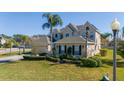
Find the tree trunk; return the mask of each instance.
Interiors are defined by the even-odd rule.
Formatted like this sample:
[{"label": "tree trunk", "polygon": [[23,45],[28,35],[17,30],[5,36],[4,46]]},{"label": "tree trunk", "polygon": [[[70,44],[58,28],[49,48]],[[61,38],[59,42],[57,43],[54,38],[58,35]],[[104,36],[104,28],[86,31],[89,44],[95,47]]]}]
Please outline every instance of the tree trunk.
[{"label": "tree trunk", "polygon": [[11,54],[11,48],[13,47],[10,47],[10,56]]},{"label": "tree trunk", "polygon": [[23,53],[25,53],[25,43],[24,41]]}]

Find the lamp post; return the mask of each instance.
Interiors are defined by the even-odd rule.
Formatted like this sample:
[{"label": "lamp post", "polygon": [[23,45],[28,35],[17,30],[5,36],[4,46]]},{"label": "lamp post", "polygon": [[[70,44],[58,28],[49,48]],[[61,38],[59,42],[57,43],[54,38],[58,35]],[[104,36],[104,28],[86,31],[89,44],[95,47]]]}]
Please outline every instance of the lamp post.
[{"label": "lamp post", "polygon": [[113,42],[114,40],[113,49],[113,81],[116,81],[116,39],[117,33],[119,30],[120,26],[120,22],[116,19],[114,19],[114,20],[111,25],[111,26],[113,33]]},{"label": "lamp post", "polygon": [[88,34],[89,36],[88,30],[89,32],[89,27],[86,27],[86,46],[85,44],[86,48],[85,55],[87,59],[88,57],[88,46],[87,48],[88,44]]}]

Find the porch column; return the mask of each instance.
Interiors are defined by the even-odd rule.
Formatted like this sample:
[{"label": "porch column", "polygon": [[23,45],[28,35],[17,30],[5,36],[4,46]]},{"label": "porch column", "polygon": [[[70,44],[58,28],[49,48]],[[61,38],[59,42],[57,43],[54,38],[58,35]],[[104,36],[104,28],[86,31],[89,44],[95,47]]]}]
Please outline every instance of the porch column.
[{"label": "porch column", "polygon": [[59,45],[59,54],[61,54],[61,45]]},{"label": "porch column", "polygon": [[82,49],[81,50],[81,45],[79,45],[79,55],[81,55]]},{"label": "porch column", "polygon": [[65,49],[65,53],[67,53],[67,46],[65,44],[65,48],[63,49]]}]

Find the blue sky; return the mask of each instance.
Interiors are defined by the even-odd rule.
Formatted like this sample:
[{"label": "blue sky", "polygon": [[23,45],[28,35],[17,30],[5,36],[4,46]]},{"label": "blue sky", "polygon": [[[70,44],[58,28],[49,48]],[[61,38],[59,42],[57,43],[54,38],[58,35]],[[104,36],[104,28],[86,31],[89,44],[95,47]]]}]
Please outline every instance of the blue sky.
[{"label": "blue sky", "polygon": [[[42,16],[43,12],[0,12],[0,34],[4,34],[12,36],[14,34],[24,34],[32,36],[32,35],[43,34],[48,34],[49,32],[49,30],[48,29],[44,30],[42,28],[42,24],[47,21],[44,19],[42,19]],[[88,21],[93,24],[99,29],[102,31],[100,32],[111,32],[110,24],[114,18],[118,18],[121,24],[121,28],[123,26],[124,22],[124,13],[106,13],[84,12],[57,12],[54,14],[59,14],[63,20],[63,25],[62,27],[58,27],[56,28],[61,28],[65,26],[71,22],[72,23],[79,25],[83,24],[87,21]]]}]

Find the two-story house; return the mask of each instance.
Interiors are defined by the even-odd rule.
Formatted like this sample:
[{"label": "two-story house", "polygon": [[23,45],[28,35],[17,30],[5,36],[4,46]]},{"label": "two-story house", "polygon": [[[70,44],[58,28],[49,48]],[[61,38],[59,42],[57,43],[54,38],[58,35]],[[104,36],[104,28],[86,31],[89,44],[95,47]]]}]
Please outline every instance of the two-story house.
[{"label": "two-story house", "polygon": [[53,38],[54,46],[56,50],[56,54],[61,54],[59,55],[67,53],[71,50],[71,54],[74,55],[85,56],[86,48],[86,27],[90,28],[89,29],[88,34],[88,43],[87,47],[88,51],[87,52],[88,56],[92,56],[100,52],[101,44],[101,35],[99,31],[99,29],[98,29],[92,24],[87,21],[84,25],[76,25],[71,23],[64,27],[65,28],[59,29],[54,29],[53,33],[52,34]]}]

